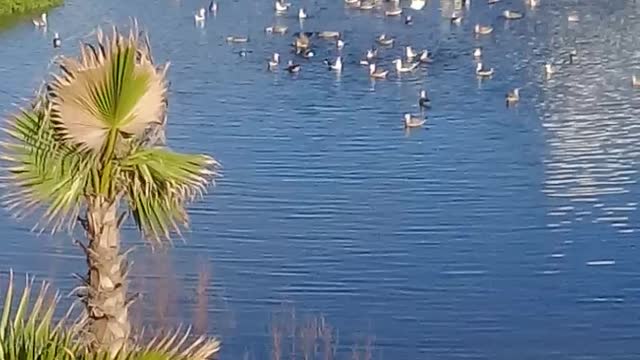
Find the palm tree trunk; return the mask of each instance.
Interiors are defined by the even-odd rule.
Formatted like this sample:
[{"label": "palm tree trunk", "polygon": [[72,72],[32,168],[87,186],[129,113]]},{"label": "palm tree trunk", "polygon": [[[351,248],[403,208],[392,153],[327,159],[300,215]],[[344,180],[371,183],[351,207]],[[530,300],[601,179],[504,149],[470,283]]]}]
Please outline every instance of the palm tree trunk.
[{"label": "palm tree trunk", "polygon": [[86,296],[84,300],[88,323],[86,328],[89,334],[91,346],[96,351],[107,351],[113,355],[126,346],[130,332],[130,324],[128,319],[127,286],[126,280],[128,264],[125,258],[126,254],[120,254],[120,233],[117,214],[118,200],[109,201],[102,196],[88,198],[86,229],[89,245],[86,251],[88,267],[87,286]]}]

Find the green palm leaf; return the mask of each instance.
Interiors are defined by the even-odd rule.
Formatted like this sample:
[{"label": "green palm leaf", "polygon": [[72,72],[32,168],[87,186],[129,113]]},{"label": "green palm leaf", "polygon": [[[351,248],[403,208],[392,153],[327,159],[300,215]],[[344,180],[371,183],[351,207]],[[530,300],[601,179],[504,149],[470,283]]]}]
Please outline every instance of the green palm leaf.
[{"label": "green palm leaf", "polygon": [[106,38],[99,29],[97,45],[83,44],[79,59],[63,57],[60,62],[61,74],[55,76],[49,87],[49,94],[52,104],[52,121],[63,140],[95,152],[101,151],[110,136],[140,137],[151,124],[163,123],[166,109],[167,84],[165,78],[167,66],[156,68],[153,63],[147,41],[139,36],[138,28],[134,26],[127,37],[122,37],[114,27],[112,36]]},{"label": "green palm leaf", "polygon": [[33,110],[25,110],[9,119],[9,125],[3,129],[8,136],[8,140],[0,144],[4,149],[1,157],[6,163],[5,175],[2,179],[3,186],[9,189],[4,197],[4,205],[17,217],[22,217],[41,207],[46,207],[42,227],[52,223],[54,231],[64,224],[73,226],[80,210],[80,204],[92,179],[92,169],[97,158],[90,153],[77,151],[73,148],[56,140],[53,124],[48,120],[46,109],[42,106]]},{"label": "green palm leaf", "polygon": [[197,154],[185,154],[174,152],[168,149],[155,147],[157,148],[141,148],[123,160],[119,165],[129,204],[134,220],[141,231],[153,240],[169,239],[172,230],[180,234],[180,226],[186,226],[189,220],[185,210],[186,204],[202,195],[215,174],[218,163],[209,156]]}]

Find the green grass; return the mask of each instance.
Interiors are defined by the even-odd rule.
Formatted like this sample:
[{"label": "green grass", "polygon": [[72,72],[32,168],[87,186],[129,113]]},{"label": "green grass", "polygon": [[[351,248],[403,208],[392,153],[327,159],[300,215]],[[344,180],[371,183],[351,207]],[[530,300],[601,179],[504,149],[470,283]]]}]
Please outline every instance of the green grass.
[{"label": "green grass", "polygon": [[82,317],[71,321],[69,314],[60,320],[54,321],[59,296],[48,291],[48,285],[44,282],[39,288],[34,285],[33,279],[28,278],[21,292],[15,285],[13,274],[9,274],[8,284],[0,287],[0,360],[202,360],[209,359],[218,352],[220,344],[216,339],[202,337],[194,338],[189,336],[189,329],[179,328],[148,340],[143,343],[132,344],[127,352],[113,355],[92,353],[84,346],[83,335],[81,328]]},{"label": "green grass", "polygon": [[63,2],[63,0],[0,0],[0,17],[10,15],[19,14],[23,14],[33,12],[40,10],[44,10],[49,8],[61,5]]}]

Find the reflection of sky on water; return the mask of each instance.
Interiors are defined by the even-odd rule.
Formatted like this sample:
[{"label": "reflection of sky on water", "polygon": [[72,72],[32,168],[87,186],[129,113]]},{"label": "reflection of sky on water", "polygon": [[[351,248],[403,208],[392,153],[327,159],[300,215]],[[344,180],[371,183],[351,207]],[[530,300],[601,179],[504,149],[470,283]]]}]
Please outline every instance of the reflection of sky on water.
[{"label": "reflection of sky on water", "polygon": [[[603,2],[589,5],[586,9],[578,8],[581,21],[574,24],[566,24],[566,17],[558,16],[552,17],[558,24],[550,35],[551,51],[559,72],[543,84],[545,98],[541,108],[543,124],[548,138],[548,153],[545,160],[546,176],[544,191],[553,201],[554,208],[550,212],[550,227],[561,229],[571,223],[584,221],[609,224],[622,232],[633,232],[636,227],[630,217],[637,208],[637,202],[624,195],[638,189],[637,178],[640,132],[640,110],[637,91],[631,88],[631,79],[640,49],[637,37],[628,35],[640,32],[636,5],[631,2]],[[578,55],[575,65],[568,64],[568,51],[576,48]]]}]

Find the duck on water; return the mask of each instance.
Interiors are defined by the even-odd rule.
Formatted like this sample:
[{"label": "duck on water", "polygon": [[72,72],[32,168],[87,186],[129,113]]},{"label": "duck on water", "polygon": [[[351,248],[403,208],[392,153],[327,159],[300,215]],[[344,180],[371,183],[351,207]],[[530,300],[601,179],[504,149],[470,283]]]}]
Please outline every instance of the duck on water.
[{"label": "duck on water", "polygon": [[404,116],[404,127],[407,128],[416,128],[421,127],[425,124],[426,120],[425,118],[414,116],[409,113],[405,113]]}]

